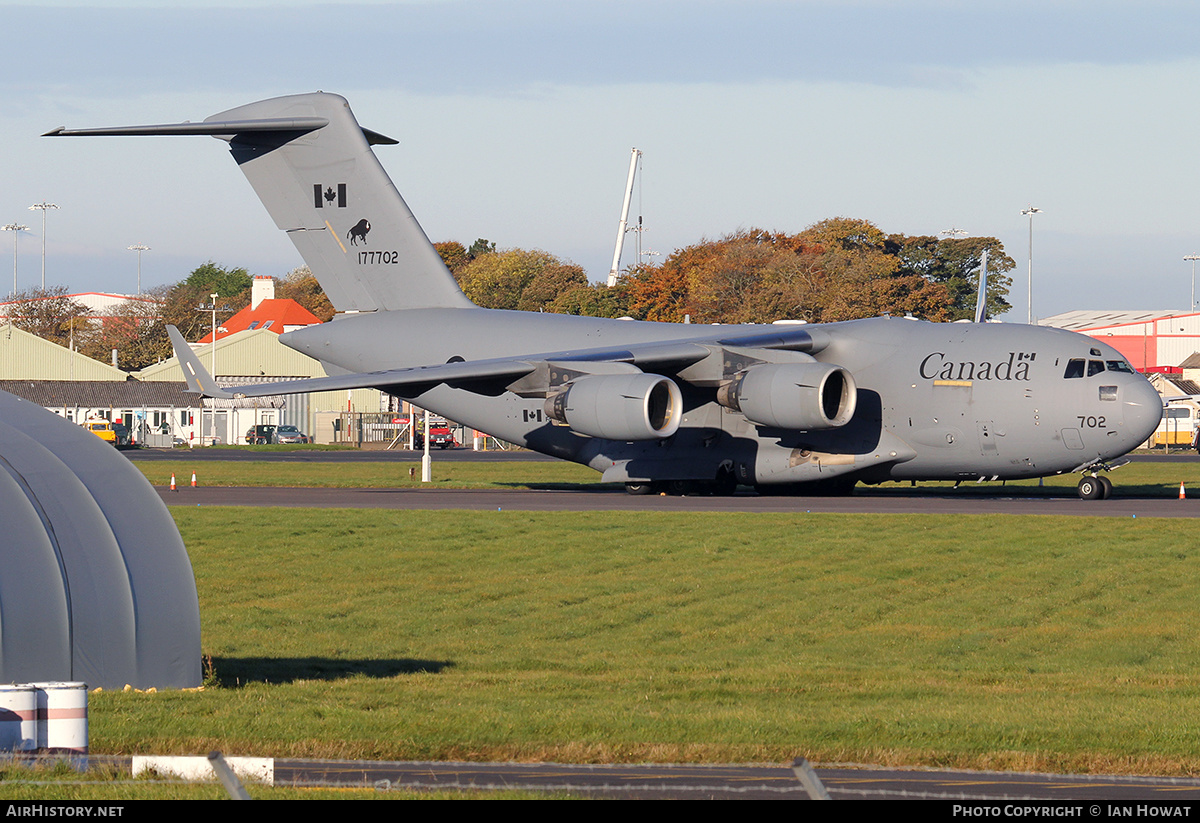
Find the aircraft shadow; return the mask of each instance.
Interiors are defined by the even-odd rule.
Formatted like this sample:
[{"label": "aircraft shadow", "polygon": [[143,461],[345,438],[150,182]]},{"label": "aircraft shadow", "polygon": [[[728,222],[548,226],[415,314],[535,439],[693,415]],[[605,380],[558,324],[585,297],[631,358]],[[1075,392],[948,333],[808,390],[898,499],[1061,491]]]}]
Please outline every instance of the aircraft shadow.
[{"label": "aircraft shadow", "polygon": [[410,659],[336,659],[316,657],[300,658],[213,657],[212,669],[220,685],[225,688],[236,688],[252,683],[286,684],[302,680],[339,680],[358,675],[383,679],[405,674],[438,673],[455,665],[453,661]]},{"label": "aircraft shadow", "polygon": [[[1038,486],[1028,481],[1009,484],[994,482],[985,483],[965,482],[956,488],[948,481],[925,481],[911,487],[906,481],[893,481],[885,484],[873,485],[860,482],[854,488],[851,496],[884,497],[1016,497],[1058,499],[1068,499],[1077,497],[1075,486]],[[610,494],[624,492],[623,484],[614,483],[496,483],[499,487],[532,491],[563,491]],[[1175,497],[1178,491],[1177,485],[1137,484],[1122,485],[1118,476],[1112,497],[1132,499],[1158,499]],[[736,496],[757,496],[751,487],[739,486]],[[791,495],[799,498],[811,496],[801,493]],[[705,496],[699,492],[687,496]]]}]

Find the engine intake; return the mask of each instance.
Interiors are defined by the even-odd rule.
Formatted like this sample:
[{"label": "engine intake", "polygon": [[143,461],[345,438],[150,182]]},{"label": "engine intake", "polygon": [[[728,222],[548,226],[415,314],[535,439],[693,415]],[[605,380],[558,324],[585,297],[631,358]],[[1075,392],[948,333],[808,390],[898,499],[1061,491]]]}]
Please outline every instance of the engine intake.
[{"label": "engine intake", "polygon": [[741,372],[718,390],[718,402],[723,406],[739,411],[755,424],[787,429],[816,430],[840,427],[851,419],[856,408],[857,390],[852,375],[842,367],[818,362],[756,365]]},{"label": "engine intake", "polygon": [[674,382],[663,376],[638,373],[634,374],[594,375],[580,377],[567,384],[566,389],[547,398],[544,411],[553,419],[568,425],[575,431],[594,437],[624,441],[663,439],[672,436],[679,426],[682,415],[682,394]]}]

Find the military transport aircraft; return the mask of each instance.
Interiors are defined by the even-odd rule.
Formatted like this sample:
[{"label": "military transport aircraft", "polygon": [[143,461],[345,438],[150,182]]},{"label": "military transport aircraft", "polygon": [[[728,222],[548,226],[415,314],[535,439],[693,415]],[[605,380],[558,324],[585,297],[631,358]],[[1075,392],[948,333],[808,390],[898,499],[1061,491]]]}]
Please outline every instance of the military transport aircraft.
[{"label": "military transport aircraft", "polygon": [[1109,496],[1112,484],[1102,474],[1151,435],[1163,414],[1159,396],[1116,350],[1095,339],[1062,330],[1011,324],[938,324],[888,316],[822,325],[689,325],[481,309],[466,299],[370,148],[397,142],[359,126],[344,98],[324,92],[264,100],[214,115],[203,122],[77,130],[56,129],[46,136],[123,135],[210,135],[223,140],[280,229],[286,231],[340,313],[333,321],[280,335],[280,342],[322,361],[331,377],[219,389],[175,329],[171,336],[193,389],[209,396],[242,397],[372,386],[507,441],[594,468],[632,493],[707,491],[730,493],[741,483],[765,493],[848,492],[856,483],[892,480],[1001,480],[1080,472],[1079,495],[1089,499]]}]

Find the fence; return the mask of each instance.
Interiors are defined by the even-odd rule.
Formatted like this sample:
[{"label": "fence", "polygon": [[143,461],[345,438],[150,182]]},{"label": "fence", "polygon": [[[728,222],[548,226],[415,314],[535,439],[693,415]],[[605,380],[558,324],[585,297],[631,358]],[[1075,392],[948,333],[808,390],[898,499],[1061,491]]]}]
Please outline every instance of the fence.
[{"label": "fence", "polygon": [[[341,412],[333,422],[333,442],[354,445],[361,447],[365,444],[380,444],[391,448],[406,449],[410,441],[409,430],[409,415],[393,412]],[[460,424],[436,418],[430,418],[430,427],[448,427],[458,445],[472,447],[476,432]],[[514,446],[481,433],[481,447],[490,450],[507,450]],[[416,422],[418,436],[423,432],[423,418],[417,415]]]}]

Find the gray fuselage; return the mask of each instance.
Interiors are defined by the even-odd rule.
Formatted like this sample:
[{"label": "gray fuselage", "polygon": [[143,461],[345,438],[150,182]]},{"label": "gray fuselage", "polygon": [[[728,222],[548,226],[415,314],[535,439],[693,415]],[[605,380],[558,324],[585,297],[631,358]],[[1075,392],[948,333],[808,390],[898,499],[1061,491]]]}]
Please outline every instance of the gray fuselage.
[{"label": "gray fuselage", "polygon": [[[678,433],[662,441],[619,442],[581,435],[546,418],[542,400],[503,391],[490,395],[441,385],[408,400],[459,422],[532,449],[592,466],[613,481],[707,480],[731,468],[742,483],[769,485],[851,477],[869,482],[890,479],[1011,479],[1067,472],[1121,456],[1148,439],[1162,415],[1159,396],[1116,350],[1092,338],[1056,329],[1004,324],[943,324],[885,317],[808,327],[828,335],[828,344],[813,357],[849,370],[858,386],[858,406],[848,425],[817,431],[771,429],[717,403],[715,390],[680,381],[685,411]],[[354,314],[283,336],[285,343],[340,370],[370,372],[463,360],[530,357],[530,353],[628,347],[662,341],[769,332],[779,326],[703,326],[474,309],[419,309]]]}]

